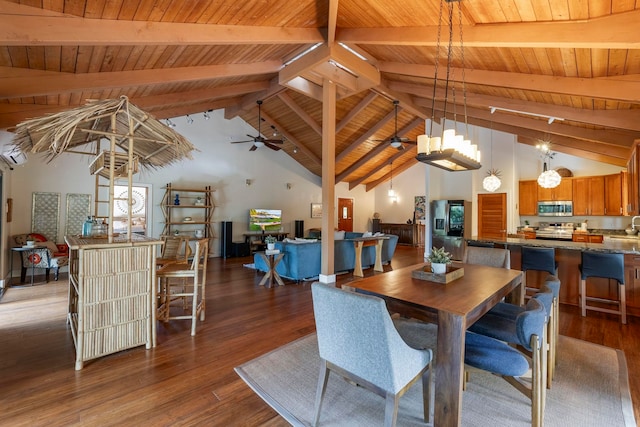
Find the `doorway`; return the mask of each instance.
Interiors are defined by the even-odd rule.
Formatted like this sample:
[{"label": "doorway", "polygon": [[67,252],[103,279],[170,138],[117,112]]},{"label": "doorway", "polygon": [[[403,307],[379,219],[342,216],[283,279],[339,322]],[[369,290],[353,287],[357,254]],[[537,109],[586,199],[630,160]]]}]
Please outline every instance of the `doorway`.
[{"label": "doorway", "polygon": [[338,198],[338,229],[344,231],[353,232],[353,199],[347,198]]},{"label": "doorway", "polygon": [[506,239],[507,230],[506,209],[506,193],[493,193],[489,194],[478,194],[478,237],[483,238],[501,239],[502,240]]}]

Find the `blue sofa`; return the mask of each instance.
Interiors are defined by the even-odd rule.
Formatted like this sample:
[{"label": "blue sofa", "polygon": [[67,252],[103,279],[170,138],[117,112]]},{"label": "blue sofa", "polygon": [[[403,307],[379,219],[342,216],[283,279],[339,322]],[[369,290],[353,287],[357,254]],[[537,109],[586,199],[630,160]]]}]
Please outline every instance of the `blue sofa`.
[{"label": "blue sofa", "polygon": [[[284,257],[276,267],[276,271],[280,276],[295,280],[315,279],[320,273],[321,267],[321,241],[307,243],[277,242],[274,247],[284,253]],[[347,239],[362,237],[363,233],[353,232],[345,232],[345,240],[334,240],[334,269],[336,273],[353,270],[355,265],[355,249],[353,241]],[[382,263],[386,264],[391,261],[398,241],[398,235],[385,235],[390,238],[383,241],[382,252]],[[362,256],[362,267],[366,268],[375,265],[375,246],[363,247]],[[268,267],[262,258],[256,254],[254,258],[255,268],[263,272],[268,271]]]}]

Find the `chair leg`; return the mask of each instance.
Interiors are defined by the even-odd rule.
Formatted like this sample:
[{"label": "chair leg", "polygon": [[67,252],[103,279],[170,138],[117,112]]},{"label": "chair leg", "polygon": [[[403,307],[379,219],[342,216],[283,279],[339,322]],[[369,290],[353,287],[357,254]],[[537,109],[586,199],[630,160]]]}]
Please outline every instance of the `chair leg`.
[{"label": "chair leg", "polygon": [[48,283],[50,279],[49,280],[50,276],[50,268],[46,268],[45,271],[45,279],[47,283]]},{"label": "chair leg", "polygon": [[430,406],[431,396],[433,392],[432,371],[432,363],[430,362],[427,368],[422,375],[423,399],[423,418],[426,424],[430,422],[430,414],[431,410]]},{"label": "chair leg", "polygon": [[196,335],[196,328],[198,316],[198,274],[195,274],[194,279],[193,286],[192,309],[191,316],[192,314],[192,320],[191,335],[194,336]]},{"label": "chair leg", "polygon": [[396,427],[397,412],[398,414],[399,399],[397,395],[392,393],[387,392],[385,402],[385,414],[384,427]]},{"label": "chair leg", "polygon": [[318,423],[323,399],[326,389],[329,373],[326,360],[321,359],[320,369],[318,382],[317,387],[314,413],[315,413],[312,425],[315,427]]},{"label": "chair leg", "polygon": [[20,283],[24,283],[26,279],[26,273],[27,269],[26,267],[22,267],[21,270]]},{"label": "chair leg", "polygon": [[54,270],[54,281],[58,281],[59,277],[59,267],[56,267]]},{"label": "chair leg", "polygon": [[579,293],[581,313],[582,317],[586,317],[586,281],[585,279],[581,279],[580,284]]},{"label": "chair leg", "polygon": [[626,285],[618,283],[619,295],[620,307],[621,317],[622,323],[625,324],[627,323],[626,312],[626,291],[625,286]]}]

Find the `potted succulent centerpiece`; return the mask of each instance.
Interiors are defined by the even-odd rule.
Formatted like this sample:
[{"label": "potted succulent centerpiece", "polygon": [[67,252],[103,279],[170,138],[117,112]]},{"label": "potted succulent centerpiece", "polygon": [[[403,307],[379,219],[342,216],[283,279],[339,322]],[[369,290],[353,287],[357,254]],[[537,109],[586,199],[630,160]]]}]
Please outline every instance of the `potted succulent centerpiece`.
[{"label": "potted succulent centerpiece", "polygon": [[276,237],[269,235],[270,236],[266,236],[264,240],[267,246],[268,251],[269,250],[273,250],[275,248],[276,238]]},{"label": "potted succulent centerpiece", "polygon": [[433,273],[438,274],[442,274],[446,273],[446,265],[451,263],[451,254],[445,251],[444,247],[440,248],[433,247],[431,252],[427,258],[431,265],[431,269]]}]

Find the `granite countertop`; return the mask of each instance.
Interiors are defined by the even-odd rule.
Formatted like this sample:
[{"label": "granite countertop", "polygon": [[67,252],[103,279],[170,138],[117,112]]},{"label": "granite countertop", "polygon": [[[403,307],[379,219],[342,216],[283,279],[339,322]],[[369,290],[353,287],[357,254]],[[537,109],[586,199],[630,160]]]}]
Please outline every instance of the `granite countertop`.
[{"label": "granite countertop", "polygon": [[465,240],[469,241],[488,242],[517,246],[525,246],[550,247],[560,249],[564,249],[586,251],[633,254],[640,254],[640,238],[636,236],[626,237],[628,236],[619,236],[622,238],[613,238],[609,236],[605,236],[603,243],[574,242],[570,240],[558,240],[526,239],[509,237],[505,239],[491,239],[473,237]]}]

